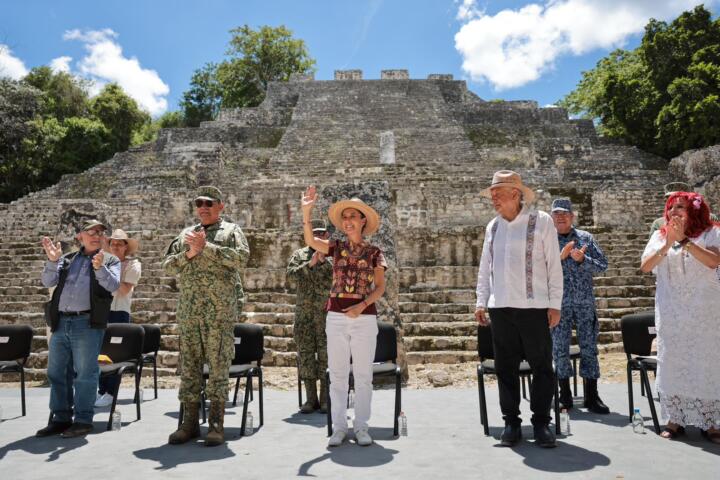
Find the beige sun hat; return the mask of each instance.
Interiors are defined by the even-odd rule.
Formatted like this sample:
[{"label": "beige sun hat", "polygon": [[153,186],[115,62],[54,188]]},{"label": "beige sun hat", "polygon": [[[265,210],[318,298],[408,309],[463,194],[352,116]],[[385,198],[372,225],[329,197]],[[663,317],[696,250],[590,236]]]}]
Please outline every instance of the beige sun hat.
[{"label": "beige sun hat", "polygon": [[139,241],[135,239],[129,237],[125,231],[121,229],[115,229],[112,233],[108,240],[125,240],[128,246],[127,251],[125,255],[129,257],[134,255],[138,251],[139,247]]},{"label": "beige sun hat", "polygon": [[328,216],[333,225],[342,233],[342,213],[345,209],[352,208],[361,212],[366,217],[366,223],[362,233],[365,235],[372,235],[379,229],[380,223],[380,218],[378,214],[374,209],[358,198],[351,198],[353,199],[339,201],[330,206],[328,212]]},{"label": "beige sun hat", "polygon": [[532,203],[536,195],[532,189],[522,183],[521,176],[516,172],[508,170],[502,170],[494,173],[491,186],[485,189],[480,192],[481,196],[491,198],[491,193],[492,189],[503,187],[511,187],[520,190],[523,195],[523,201],[527,204]]}]

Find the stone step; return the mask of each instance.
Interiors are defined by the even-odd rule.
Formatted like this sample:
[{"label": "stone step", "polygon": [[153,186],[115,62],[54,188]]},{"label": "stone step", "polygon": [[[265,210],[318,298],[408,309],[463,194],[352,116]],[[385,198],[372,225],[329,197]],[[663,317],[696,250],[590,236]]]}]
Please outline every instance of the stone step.
[{"label": "stone step", "polygon": [[421,292],[401,292],[399,295],[399,303],[405,302],[444,303],[451,303],[470,304],[474,305],[476,301],[476,293],[474,288],[470,289],[450,289]]},{"label": "stone step", "polygon": [[399,302],[400,313],[456,313],[460,314],[465,313],[473,313],[475,309],[475,303],[447,303],[413,302]]},{"label": "stone step", "polygon": [[477,351],[477,335],[471,335],[469,336],[422,336],[404,337],[403,342],[407,352],[422,352],[444,350]]}]

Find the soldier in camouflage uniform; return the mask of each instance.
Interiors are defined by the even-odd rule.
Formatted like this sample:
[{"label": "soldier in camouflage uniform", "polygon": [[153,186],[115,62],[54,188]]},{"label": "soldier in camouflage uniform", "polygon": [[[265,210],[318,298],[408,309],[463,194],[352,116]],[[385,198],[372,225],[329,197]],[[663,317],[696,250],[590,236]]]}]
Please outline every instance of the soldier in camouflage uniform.
[{"label": "soldier in camouflage uniform", "polygon": [[[325,307],[332,284],[332,268],[331,259],[309,247],[304,247],[294,252],[287,267],[287,274],[297,282],[294,330],[294,337],[298,352],[298,365],[300,378],[304,381],[308,400],[300,408],[301,413],[311,413],[318,409],[325,414],[327,406],[326,392],[324,379],[327,366],[327,343],[325,331]],[[327,239],[329,235],[324,222],[315,220],[312,226],[315,237]],[[320,398],[318,401],[317,384],[320,379]]]},{"label": "soldier in camouflage uniform", "polygon": [[209,429],[205,444],[211,447],[224,442],[223,422],[225,401],[227,397],[229,368],[234,355],[234,325],[244,302],[240,273],[249,255],[249,247],[240,226],[219,219],[224,206],[221,192],[213,186],[199,187],[195,203],[199,224],[185,229],[169,246],[162,264],[168,274],[177,275],[180,294],[177,309],[177,320],[180,328],[181,380],[179,399],[183,403],[184,415],[181,427],[169,437],[169,444],[184,443],[200,435],[198,416],[203,378],[203,364],[209,364],[209,377],[205,391],[210,402]]}]

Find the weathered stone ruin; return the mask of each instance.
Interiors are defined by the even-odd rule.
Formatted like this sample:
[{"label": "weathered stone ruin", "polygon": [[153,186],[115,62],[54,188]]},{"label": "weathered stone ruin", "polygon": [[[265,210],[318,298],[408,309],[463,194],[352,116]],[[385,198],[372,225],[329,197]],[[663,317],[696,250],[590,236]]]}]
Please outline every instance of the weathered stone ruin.
[{"label": "weathered stone ruin", "polygon": [[478,195],[498,169],[514,169],[538,191],[538,206],[547,210],[553,196],[570,196],[579,211],[579,225],[593,231],[610,259],[610,269],[595,282],[603,349],[620,349],[619,318],[626,313],[653,307],[654,277],[638,272],[639,256],[647,240],[650,222],[662,211],[662,185],[671,179],[664,160],[634,148],[611,143],[598,136],[591,121],[570,119],[562,108],[539,108],[536,102],[484,102],[449,75],[432,74],[426,80],[410,79],[406,70],[384,70],[380,80],[364,80],[360,70],[337,71],[333,81],[317,81],[311,76],[293,77],[291,82],[270,84],[265,101],[259,107],[223,111],[217,120],[195,128],[162,130],[156,142],[135,148],[80,174],[64,176],[57,185],[0,207],[0,323],[30,323],[37,331],[31,363],[37,375],[44,375],[47,347],[42,307],[49,294],[39,281],[44,257],[39,241],[44,234],[72,243],[70,223],[92,214],[140,238],[143,277],[135,293],[133,321],[161,325],[163,334],[160,362],[163,373],[172,374],[177,363],[176,281],[162,272],[159,262],[168,243],[183,227],[194,222],[191,201],[197,185],[215,184],[226,194],[226,217],[242,226],[253,250],[244,277],[248,300],[241,320],[264,325],[266,337],[266,365],[296,365],[292,332],[294,294],[285,276],[286,261],[301,244],[300,192],[309,184],[316,184],[322,193],[321,212],[338,194],[376,195],[374,205],[384,214],[381,244],[392,249],[389,290],[383,317],[397,324],[408,363],[476,361],[475,283],[485,224],[495,215],[491,205]]}]

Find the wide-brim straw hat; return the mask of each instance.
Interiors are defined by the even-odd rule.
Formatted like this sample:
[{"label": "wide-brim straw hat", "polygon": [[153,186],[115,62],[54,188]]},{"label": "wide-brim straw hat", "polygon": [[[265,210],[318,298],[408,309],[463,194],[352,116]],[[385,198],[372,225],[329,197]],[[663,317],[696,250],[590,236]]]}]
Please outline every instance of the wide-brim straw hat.
[{"label": "wide-brim straw hat", "polygon": [[128,246],[125,256],[132,256],[138,251],[139,247],[139,241],[136,239],[130,238],[126,232],[121,229],[114,229],[112,235],[107,240],[125,240]]},{"label": "wide-brim straw hat", "polygon": [[523,193],[523,201],[527,204],[532,203],[536,195],[532,189],[522,183],[521,176],[516,172],[508,170],[502,170],[495,173],[492,180],[491,186],[485,189],[480,192],[481,196],[491,198],[491,191],[496,188],[505,187],[509,187],[517,189]]},{"label": "wide-brim straw hat", "polygon": [[349,208],[355,209],[359,211],[365,216],[366,222],[365,226],[362,232],[363,235],[371,235],[376,233],[380,225],[380,216],[374,209],[358,198],[351,198],[353,199],[339,201],[330,206],[328,212],[328,216],[331,222],[339,231],[343,232],[342,221],[342,212]]}]

